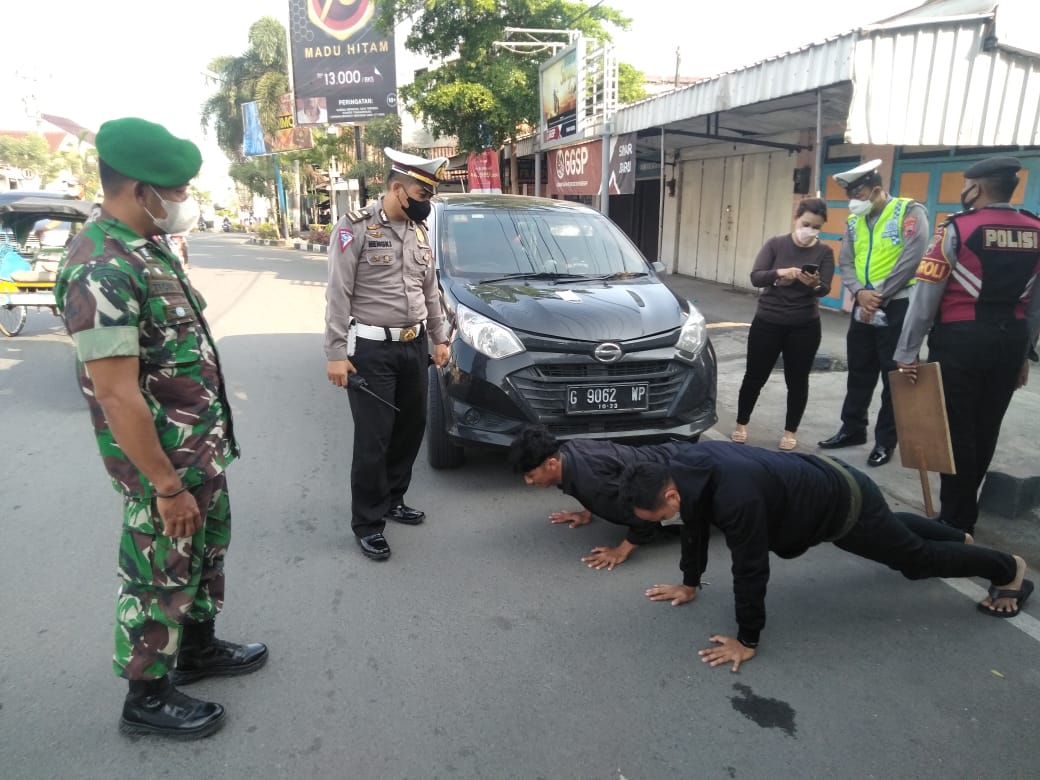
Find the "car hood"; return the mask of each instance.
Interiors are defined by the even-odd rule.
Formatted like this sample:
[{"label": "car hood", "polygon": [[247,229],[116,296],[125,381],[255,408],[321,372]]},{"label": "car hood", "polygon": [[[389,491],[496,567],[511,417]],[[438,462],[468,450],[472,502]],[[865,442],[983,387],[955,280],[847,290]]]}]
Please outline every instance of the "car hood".
[{"label": "car hood", "polygon": [[667,286],[655,280],[645,280],[603,283],[590,281],[564,282],[554,285],[542,282],[524,281],[477,284],[454,279],[450,288],[457,302],[512,329],[550,337],[590,341],[635,339],[680,327],[683,321],[681,303]]}]

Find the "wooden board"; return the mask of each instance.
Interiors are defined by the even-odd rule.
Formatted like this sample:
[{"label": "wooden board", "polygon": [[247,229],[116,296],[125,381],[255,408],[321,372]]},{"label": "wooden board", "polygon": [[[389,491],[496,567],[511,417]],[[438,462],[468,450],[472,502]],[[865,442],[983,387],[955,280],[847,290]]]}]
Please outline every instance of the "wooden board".
[{"label": "wooden board", "polygon": [[916,384],[911,383],[909,377],[895,370],[888,373],[898,436],[901,461],[904,467],[950,474],[956,473],[949,431],[940,367],[938,363],[919,364]]}]

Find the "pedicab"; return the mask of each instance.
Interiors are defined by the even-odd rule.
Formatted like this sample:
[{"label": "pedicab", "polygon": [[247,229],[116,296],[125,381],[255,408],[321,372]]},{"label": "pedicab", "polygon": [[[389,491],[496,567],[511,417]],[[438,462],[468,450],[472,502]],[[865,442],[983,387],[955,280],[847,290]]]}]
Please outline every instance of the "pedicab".
[{"label": "pedicab", "polygon": [[46,246],[41,244],[40,234],[67,225],[70,238],[87,221],[94,207],[92,203],[56,193],[18,191],[0,192],[0,334],[15,337],[24,327],[29,309],[48,310],[58,315],[54,293],[57,269],[64,251],[64,246]]}]

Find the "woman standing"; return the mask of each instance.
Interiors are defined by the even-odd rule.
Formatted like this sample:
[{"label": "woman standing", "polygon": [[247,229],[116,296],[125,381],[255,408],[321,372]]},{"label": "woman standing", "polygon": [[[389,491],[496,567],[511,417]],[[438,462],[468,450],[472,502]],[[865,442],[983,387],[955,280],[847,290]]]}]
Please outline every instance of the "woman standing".
[{"label": "woman standing", "polygon": [[791,233],[769,239],[759,252],[750,276],[753,286],[763,288],[749,333],[746,370],[739,393],[737,423],[731,439],[739,444],[747,441],[747,425],[760,393],[778,358],[782,353],[785,381],[788,388],[786,426],[778,446],[782,450],[792,450],[797,446],[796,433],[808,399],[808,377],[821,339],[818,300],[829,292],[834,270],[834,256],[831,248],[819,241],[818,236],[827,216],[827,204],[820,198],[803,198],[798,205]]}]

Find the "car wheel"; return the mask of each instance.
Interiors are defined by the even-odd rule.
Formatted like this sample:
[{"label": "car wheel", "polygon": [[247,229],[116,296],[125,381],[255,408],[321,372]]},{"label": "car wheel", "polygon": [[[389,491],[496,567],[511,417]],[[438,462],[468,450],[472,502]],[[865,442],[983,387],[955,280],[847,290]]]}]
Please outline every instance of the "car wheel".
[{"label": "car wheel", "polygon": [[439,374],[436,366],[429,366],[426,445],[428,461],[431,467],[438,470],[457,468],[463,464],[465,457],[463,448],[453,443],[447,434],[448,420],[445,411]]}]

